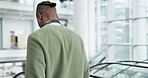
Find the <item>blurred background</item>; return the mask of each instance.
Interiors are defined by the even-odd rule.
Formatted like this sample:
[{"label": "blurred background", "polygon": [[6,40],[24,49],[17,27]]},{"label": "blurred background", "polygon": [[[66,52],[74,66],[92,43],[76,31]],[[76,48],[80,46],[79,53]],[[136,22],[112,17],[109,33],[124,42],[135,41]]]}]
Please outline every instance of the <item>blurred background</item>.
[{"label": "blurred background", "polygon": [[[148,0],[49,0],[49,1],[57,3],[57,6],[56,6],[59,17],[59,21],[64,25],[71,29],[80,35],[84,41],[86,53],[89,61],[91,71],[90,72],[96,76],[100,77],[117,78],[148,78],[148,64],[147,60],[148,56]],[[12,78],[19,73],[24,71],[25,66],[26,52],[26,48],[27,38],[29,34],[39,29],[36,19],[35,11],[36,9],[36,5],[43,0],[0,0],[0,78]],[[24,75],[23,75],[17,78],[24,78]],[[101,65],[93,66],[97,64]]]}]

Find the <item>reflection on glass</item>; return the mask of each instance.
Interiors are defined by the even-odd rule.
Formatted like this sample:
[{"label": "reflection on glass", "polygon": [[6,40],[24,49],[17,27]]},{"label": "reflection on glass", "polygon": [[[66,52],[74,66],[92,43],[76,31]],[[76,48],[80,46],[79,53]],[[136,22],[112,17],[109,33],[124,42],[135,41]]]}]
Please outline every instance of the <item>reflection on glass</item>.
[{"label": "reflection on glass", "polygon": [[133,59],[134,57],[134,60],[146,60],[147,59],[148,47],[147,49],[148,46],[144,45],[143,46],[141,45],[142,46],[138,45],[134,47],[136,48],[133,50],[135,50],[133,54],[134,55]]},{"label": "reflection on glass", "polygon": [[[107,0],[101,0],[101,5],[99,5],[100,7],[100,11],[99,11],[101,15],[100,16],[99,18],[101,19],[100,22],[101,20],[100,27],[98,30],[101,31],[97,34],[99,34],[97,37],[98,42],[97,43],[97,52],[101,52],[102,54],[99,56],[102,60],[106,55],[105,54],[107,53],[107,49],[108,45],[107,46],[108,36],[108,23],[103,23],[108,20],[107,19],[108,13],[107,15],[108,11],[107,12],[108,8],[108,4],[107,6],[108,2]],[[103,49],[103,53],[102,51]]]},{"label": "reflection on glass", "polygon": [[100,44],[106,43],[106,42],[108,38],[108,32],[107,34],[108,30],[108,26],[107,25],[109,24],[105,23],[101,23],[101,39],[102,43]]},{"label": "reflection on glass", "polygon": [[113,46],[114,55],[115,61],[128,60],[130,60],[130,46]]},{"label": "reflection on glass", "polygon": [[102,55],[100,55],[100,57],[103,56],[101,59],[105,56],[106,58],[106,54],[108,49],[108,44],[107,46],[108,42],[108,23],[101,23],[100,32],[100,36],[99,37],[101,38],[97,38],[101,40],[99,41],[102,41],[97,44],[101,44],[97,46],[100,47],[101,46],[101,49],[99,50],[97,50],[101,52],[103,49]]},{"label": "reflection on glass", "polygon": [[137,2],[136,6],[137,4],[136,8],[135,6],[137,14],[136,17],[147,17],[148,15],[148,4],[147,6],[148,2],[147,0],[136,0]]},{"label": "reflection on glass", "polygon": [[112,37],[114,41],[112,42],[119,43],[128,43],[129,41],[129,37],[130,31],[129,30],[130,26],[129,25],[129,21],[118,21],[111,23],[114,25],[112,26],[114,31],[112,31],[112,34],[116,34]]},{"label": "reflection on glass", "polygon": [[134,35],[134,43],[147,43],[147,38],[148,30],[147,32],[148,26],[147,28],[148,23],[146,23],[147,21],[144,17],[143,19],[139,19],[135,20],[136,24],[134,27],[134,29],[135,29],[133,33]]},{"label": "reflection on glass", "polygon": [[145,14],[147,18],[148,16],[148,7],[145,7]]},{"label": "reflection on glass", "polygon": [[124,19],[129,18],[131,13],[130,14],[131,10],[131,6],[132,6],[130,2],[132,0],[113,0],[113,19]]},{"label": "reflection on glass", "polygon": [[[99,23],[100,26],[98,26],[99,33],[97,33],[99,36],[100,42],[98,39],[98,44],[101,44],[101,47],[102,48],[108,47],[108,52],[106,51],[107,55],[109,52],[113,53],[112,52],[114,53],[113,58],[115,55],[115,59],[112,61],[118,60],[122,60],[126,58],[129,59],[143,59],[143,54],[147,55],[148,58],[148,50],[145,46],[147,46],[148,42],[148,4],[148,0],[101,0],[101,5],[98,5],[100,9],[100,17],[101,24]],[[109,43],[114,44],[119,44],[113,47],[116,48],[110,51],[110,45],[109,44]],[[137,56],[138,52],[141,56],[139,57]],[[125,44],[130,45],[128,46],[127,46],[123,45]],[[141,47],[140,47],[142,43],[143,46]],[[130,49],[129,46],[132,47]],[[135,46],[139,46],[137,47],[135,48]],[[135,44],[137,45],[132,45]],[[100,45],[96,45],[99,46],[100,46]],[[133,46],[134,48],[132,48]],[[131,51],[133,52],[130,52]]]},{"label": "reflection on glass", "polygon": [[107,21],[107,17],[108,13],[107,15],[108,11],[107,12],[108,8],[108,4],[107,6],[108,2],[107,0],[103,0],[102,2],[101,0],[101,7],[100,5],[101,9],[101,12],[100,10],[101,14],[101,21]]}]

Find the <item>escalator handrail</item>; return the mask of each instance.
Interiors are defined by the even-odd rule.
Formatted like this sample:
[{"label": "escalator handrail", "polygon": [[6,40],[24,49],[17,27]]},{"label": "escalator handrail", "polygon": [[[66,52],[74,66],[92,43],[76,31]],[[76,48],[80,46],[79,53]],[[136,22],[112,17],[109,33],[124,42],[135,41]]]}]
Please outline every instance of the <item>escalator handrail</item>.
[{"label": "escalator handrail", "polygon": [[120,62],[130,62],[139,63],[148,64],[148,62],[140,61],[132,61],[128,60],[130,61],[117,61]]},{"label": "escalator handrail", "polygon": [[89,63],[93,62],[92,61],[103,53],[105,49],[103,49],[99,52],[97,53],[99,54],[95,54],[95,56],[91,58],[90,59]]},{"label": "escalator handrail", "polygon": [[12,78],[18,78],[18,76],[23,75],[25,76],[25,72],[21,72],[17,74]]},{"label": "escalator handrail", "polygon": [[110,62],[106,63],[101,63],[91,66],[90,69],[91,69],[97,66],[102,65],[110,65],[114,64],[121,65],[130,66],[143,68],[148,68],[148,67],[139,65],[130,64],[126,64],[118,62]]},{"label": "escalator handrail", "polygon": [[[104,56],[101,60],[96,63],[97,64],[98,63],[102,63],[106,58],[106,56]],[[91,65],[90,63],[90,67],[94,65],[96,64]]]},{"label": "escalator handrail", "polygon": [[99,63],[103,62],[106,58],[106,56],[104,56],[99,62]]},{"label": "escalator handrail", "polygon": [[90,77],[97,78],[105,78],[107,77],[102,77],[91,74],[90,73]]},{"label": "escalator handrail", "polygon": [[[94,74],[99,71],[105,68],[106,67],[110,66],[108,65],[106,65],[96,70],[93,74]],[[91,69],[90,70],[91,72]]]}]

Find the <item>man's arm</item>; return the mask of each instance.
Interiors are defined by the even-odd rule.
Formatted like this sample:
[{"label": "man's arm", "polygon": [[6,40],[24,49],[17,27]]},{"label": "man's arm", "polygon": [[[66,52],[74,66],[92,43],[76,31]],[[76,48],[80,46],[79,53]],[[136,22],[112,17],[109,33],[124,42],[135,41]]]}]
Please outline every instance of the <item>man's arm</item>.
[{"label": "man's arm", "polygon": [[36,36],[29,36],[27,44],[27,63],[25,75],[25,78],[45,78],[45,65],[46,67],[45,63],[45,59],[43,51],[43,47],[37,37],[36,39]]},{"label": "man's arm", "polygon": [[89,78],[90,77],[90,73],[88,72],[90,72],[89,67],[89,65],[87,57],[85,50],[84,44],[82,39],[81,38],[81,43],[84,56],[84,78]]}]

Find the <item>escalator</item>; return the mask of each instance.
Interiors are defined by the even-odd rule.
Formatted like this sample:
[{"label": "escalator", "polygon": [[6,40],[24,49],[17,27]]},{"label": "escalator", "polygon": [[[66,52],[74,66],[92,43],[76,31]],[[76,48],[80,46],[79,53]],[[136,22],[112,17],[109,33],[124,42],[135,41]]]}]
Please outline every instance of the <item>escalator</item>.
[{"label": "escalator", "polygon": [[91,78],[148,78],[148,61],[119,61],[117,62],[113,62],[103,63],[99,63],[90,67],[91,74]]},{"label": "escalator", "polygon": [[[106,57],[105,55],[105,51],[103,48],[101,51],[92,57],[91,57],[89,62],[90,66],[90,78],[148,78],[148,60],[138,61],[125,61],[109,62],[105,62]],[[15,76],[12,78],[24,78],[24,72],[21,72],[19,73]]]},{"label": "escalator", "polygon": [[106,58],[105,49],[102,49],[99,51],[93,56],[89,58],[89,65],[92,66],[99,63],[103,63],[104,62]]}]

